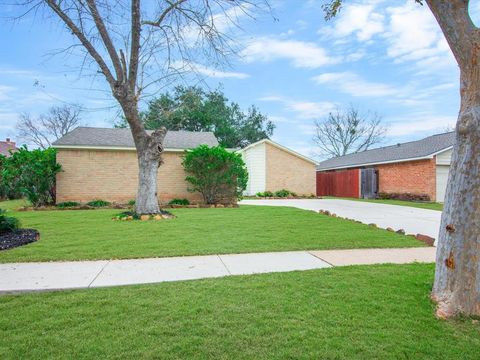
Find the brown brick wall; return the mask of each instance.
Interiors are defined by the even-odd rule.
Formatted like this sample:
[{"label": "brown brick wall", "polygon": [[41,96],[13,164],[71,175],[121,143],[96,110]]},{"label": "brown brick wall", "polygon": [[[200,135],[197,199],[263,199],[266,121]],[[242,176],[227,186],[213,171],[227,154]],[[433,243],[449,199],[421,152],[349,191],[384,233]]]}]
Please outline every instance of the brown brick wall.
[{"label": "brown brick wall", "polygon": [[379,191],[386,193],[401,193],[424,194],[429,195],[432,201],[435,201],[436,187],[436,165],[435,158],[431,159],[396,163],[391,164],[377,165],[376,167],[379,172]]},{"label": "brown brick wall", "polygon": [[316,172],[314,164],[267,143],[266,146],[266,190],[272,192],[283,189],[288,189],[300,195],[308,195],[316,193]]},{"label": "brown brick wall", "polygon": [[[136,197],[138,174],[136,151],[73,150],[57,149],[57,162],[62,165],[62,171],[57,176],[57,202],[70,201],[86,202],[95,199],[101,199],[116,202],[126,202]],[[164,164],[159,168],[158,179],[158,193],[161,202],[167,202],[173,198],[187,198],[193,201],[197,201],[201,199],[200,195],[187,192],[187,184],[184,179],[185,175],[182,165],[181,152],[167,152],[163,154]]]}]

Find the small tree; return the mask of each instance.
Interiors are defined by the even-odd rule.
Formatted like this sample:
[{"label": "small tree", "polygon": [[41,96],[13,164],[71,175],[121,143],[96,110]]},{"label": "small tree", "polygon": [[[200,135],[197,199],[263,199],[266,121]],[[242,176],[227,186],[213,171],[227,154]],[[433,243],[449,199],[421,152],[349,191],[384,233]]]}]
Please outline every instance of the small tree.
[{"label": "small tree", "polygon": [[209,147],[206,145],[202,145],[194,149],[186,151],[183,161],[184,170],[189,174],[186,179],[191,185],[189,191],[202,193],[204,204],[210,204],[229,203],[236,202],[246,188],[248,179],[248,175],[245,163],[240,155],[236,153],[228,151],[221,146],[213,147]]},{"label": "small tree", "polygon": [[18,138],[24,140],[28,143],[39,147],[43,149],[50,147],[51,143],[65,135],[76,127],[80,125],[81,121],[80,115],[81,111],[80,106],[76,105],[65,105],[61,106],[54,106],[49,109],[47,113],[39,115],[36,119],[27,113],[21,114],[17,124]]},{"label": "small tree", "polygon": [[35,207],[51,204],[55,202],[55,186],[56,174],[61,170],[61,166],[56,162],[56,150],[52,148],[44,150],[38,149],[30,151],[24,146],[14,152],[10,158],[3,158],[2,162],[1,177],[2,183],[11,191],[15,193],[19,193],[26,197]]},{"label": "small tree", "polygon": [[369,113],[362,115],[352,106],[346,109],[338,109],[334,112],[329,114],[327,118],[323,120],[315,122],[316,132],[313,139],[323,155],[336,157],[345,155],[351,153],[357,153],[368,149],[373,145],[380,143],[383,139],[387,129],[381,123],[381,119],[376,113]]}]

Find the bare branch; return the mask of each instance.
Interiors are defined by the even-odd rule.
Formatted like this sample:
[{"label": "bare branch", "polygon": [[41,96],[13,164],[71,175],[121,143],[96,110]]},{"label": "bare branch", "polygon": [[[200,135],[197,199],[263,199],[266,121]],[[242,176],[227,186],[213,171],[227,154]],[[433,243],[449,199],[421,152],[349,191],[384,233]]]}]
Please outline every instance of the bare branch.
[{"label": "bare branch", "polygon": [[47,5],[56,13],[72,32],[79,40],[88,52],[96,62],[99,66],[102,72],[111,86],[114,86],[115,82],[115,79],[111,73],[110,70],[102,57],[85,35],[75,24],[72,20],[60,7],[54,0],[46,0]]},{"label": "bare branch", "polygon": [[124,71],[123,73],[121,62],[114,45],[110,37],[109,33],[101,16],[98,11],[95,0],[87,0],[87,3],[90,10],[91,15],[94,21],[100,35],[111,59],[115,70],[118,82],[123,82],[124,78],[123,77]]},{"label": "bare branch", "polygon": [[386,130],[381,123],[381,118],[376,114],[368,113],[364,116],[360,115],[358,110],[351,106],[351,107],[345,110],[337,109],[334,113],[330,113],[327,118],[321,121],[315,121],[316,133],[313,139],[321,151],[322,155],[333,156],[342,156],[351,153],[355,153],[367,150],[372,146],[379,143],[383,140]]},{"label": "bare branch", "polygon": [[77,105],[65,106],[54,106],[50,108],[46,114],[43,114],[36,118],[32,118],[29,113],[22,113],[17,124],[18,137],[28,143],[39,147],[43,149],[50,147],[51,143],[65,135],[76,127],[80,125],[81,121],[81,107]]}]

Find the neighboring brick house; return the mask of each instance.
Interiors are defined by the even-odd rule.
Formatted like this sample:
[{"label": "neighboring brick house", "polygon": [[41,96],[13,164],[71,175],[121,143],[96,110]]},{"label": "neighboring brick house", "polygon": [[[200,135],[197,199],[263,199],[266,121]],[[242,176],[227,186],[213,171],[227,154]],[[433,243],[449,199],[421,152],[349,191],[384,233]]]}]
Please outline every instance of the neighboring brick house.
[{"label": "neighboring brick house", "polygon": [[352,197],[374,197],[379,193],[393,193],[421,195],[425,195],[432,201],[443,202],[445,193],[455,136],[454,132],[449,132],[428,137],[424,139],[360,152],[330,159],[320,163],[317,167],[317,195],[347,196]]},{"label": "neighboring brick house", "polygon": [[0,155],[2,155],[8,157],[12,154],[9,153],[16,150],[16,147],[15,142],[11,141],[10,138],[6,138],[6,140],[4,141],[0,141]]},{"label": "neighboring brick house", "polygon": [[264,139],[248,146],[239,151],[242,155],[246,164],[249,175],[249,179],[245,195],[254,195],[259,192],[269,191],[274,192],[283,189],[287,189],[301,195],[308,195],[315,194],[315,170],[316,162],[294,151],[268,139]]},{"label": "neighboring brick house", "polygon": [[[89,127],[78,127],[52,144],[57,150],[57,162],[62,165],[62,170],[57,176],[57,185],[56,192],[57,202],[72,201],[85,202],[96,199],[101,199],[114,202],[126,202],[135,198],[138,184],[138,167],[136,151],[130,129],[93,128]],[[164,144],[163,163],[158,172],[158,193],[161,203],[167,202],[174,198],[186,198],[192,201],[199,201],[201,198],[199,194],[189,192],[182,163],[182,156],[185,149],[193,148],[203,144],[215,147],[219,143],[212,132],[169,131],[166,136]]]}]

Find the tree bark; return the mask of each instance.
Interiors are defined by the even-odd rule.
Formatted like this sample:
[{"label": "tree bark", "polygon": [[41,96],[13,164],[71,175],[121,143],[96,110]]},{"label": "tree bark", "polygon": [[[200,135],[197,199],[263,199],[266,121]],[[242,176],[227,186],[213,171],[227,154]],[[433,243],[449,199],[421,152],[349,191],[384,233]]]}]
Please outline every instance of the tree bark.
[{"label": "tree bark", "polygon": [[454,147],[444,208],[442,216],[440,232],[437,247],[436,270],[432,297],[437,303],[437,315],[442,318],[447,318],[458,314],[473,315],[480,315],[480,161],[480,67],[476,65],[469,71],[462,71],[461,80],[461,108],[456,129],[456,142]]},{"label": "tree bark", "polygon": [[167,130],[163,127],[154,131],[151,135],[146,132],[142,122],[139,117],[138,109],[138,105],[135,98],[129,96],[123,97],[118,93],[114,93],[122,107],[126,119],[130,126],[137,152],[138,166],[139,170],[138,175],[138,184],[135,208],[136,214],[155,214],[160,212],[160,209],[157,194],[157,176],[159,166],[163,163],[162,156],[164,148],[163,143]]},{"label": "tree bark", "polygon": [[447,318],[461,314],[466,315],[480,315],[480,155],[480,41],[477,29],[468,16],[468,0],[427,0],[427,3],[438,21],[460,67],[460,84],[461,106],[456,127],[456,142],[454,146],[437,248],[435,279],[431,297],[437,304],[437,317]]}]

